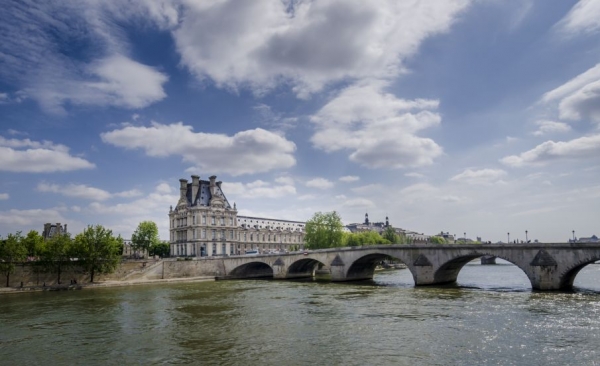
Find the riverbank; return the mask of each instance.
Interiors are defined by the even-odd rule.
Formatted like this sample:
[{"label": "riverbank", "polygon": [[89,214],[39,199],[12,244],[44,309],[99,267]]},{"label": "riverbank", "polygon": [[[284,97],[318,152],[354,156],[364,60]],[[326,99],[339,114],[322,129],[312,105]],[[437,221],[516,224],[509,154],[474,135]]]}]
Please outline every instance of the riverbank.
[{"label": "riverbank", "polygon": [[0,288],[0,295],[9,294],[31,292],[54,291],[62,291],[77,290],[90,289],[114,287],[119,287],[154,284],[175,283],[202,282],[211,281],[215,281],[215,277],[211,276],[201,276],[197,277],[185,277],[181,278],[159,279],[124,281],[105,281],[92,283],[76,284],[66,284],[46,286],[35,286],[13,287],[4,287]]}]

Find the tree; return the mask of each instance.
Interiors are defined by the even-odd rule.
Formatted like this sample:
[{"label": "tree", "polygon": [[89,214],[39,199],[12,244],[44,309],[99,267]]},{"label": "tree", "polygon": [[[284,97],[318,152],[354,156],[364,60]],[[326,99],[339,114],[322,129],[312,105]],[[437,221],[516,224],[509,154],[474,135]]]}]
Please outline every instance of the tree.
[{"label": "tree", "polygon": [[66,234],[58,234],[47,240],[40,253],[40,261],[43,267],[52,273],[57,273],[57,283],[61,284],[61,274],[64,269],[72,265],[71,258],[75,253],[74,253],[72,241],[69,234],[65,233]]},{"label": "tree", "polygon": [[15,267],[15,263],[25,261],[27,254],[27,250],[23,242],[23,238],[20,231],[15,234],[8,234],[7,239],[0,241],[0,270],[6,277],[6,287],[8,287],[10,282],[10,274],[14,272]]},{"label": "tree", "polygon": [[75,237],[75,252],[79,258],[81,265],[91,274],[90,282],[94,282],[94,277],[96,273],[102,274],[113,272],[118,265],[121,257],[120,252],[123,241],[120,236],[114,237],[111,230],[107,229],[100,225],[89,226],[81,233]]},{"label": "tree", "polygon": [[149,253],[152,246],[160,243],[160,240],[156,223],[149,221],[140,222],[137,228],[131,237],[132,247],[136,251],[140,250],[144,250]]},{"label": "tree", "polygon": [[343,227],[340,216],[334,211],[329,213],[323,213],[319,212],[315,213],[311,219],[306,222],[304,239],[305,243],[305,248],[310,249],[319,249],[335,247],[339,247],[343,245],[342,239],[343,237]]},{"label": "tree", "polygon": [[151,245],[149,253],[152,257],[153,256],[157,255],[162,258],[169,256],[170,250],[170,246],[167,242],[163,241]]},{"label": "tree", "polygon": [[401,244],[401,237],[397,234],[395,230],[392,226],[388,226],[382,234],[382,237],[388,240],[390,243],[395,244]]},{"label": "tree", "polygon": [[350,233],[346,233],[344,236],[344,241],[346,246],[359,246],[367,245],[388,244],[392,243],[378,233],[374,231],[360,231],[362,232]]},{"label": "tree", "polygon": [[434,244],[446,244],[446,240],[442,237],[438,236],[433,236],[429,238],[429,242],[430,242]]},{"label": "tree", "polygon": [[35,230],[31,230],[23,239],[24,245],[27,250],[27,255],[31,257],[35,257],[39,255],[43,249],[44,245],[44,240],[42,236]]}]

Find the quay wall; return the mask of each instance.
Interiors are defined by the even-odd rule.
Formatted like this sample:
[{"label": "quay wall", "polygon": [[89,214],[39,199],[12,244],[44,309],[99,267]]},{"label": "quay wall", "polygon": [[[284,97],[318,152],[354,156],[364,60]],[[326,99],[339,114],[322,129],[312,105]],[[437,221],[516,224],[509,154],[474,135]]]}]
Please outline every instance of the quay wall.
[{"label": "quay wall", "polygon": [[[138,281],[160,279],[168,279],[217,275],[224,272],[224,267],[222,259],[213,259],[186,261],[167,260],[135,260],[122,262],[112,274],[95,274],[95,282],[118,281]],[[20,287],[22,283],[23,287],[41,286],[51,286],[57,284],[58,274],[46,271],[34,263],[22,263],[16,265],[15,271],[9,276],[9,287]],[[74,266],[61,270],[61,284],[69,284],[73,279],[79,284],[90,283],[90,273],[78,266]],[[6,287],[6,277],[0,274],[0,287]]]}]

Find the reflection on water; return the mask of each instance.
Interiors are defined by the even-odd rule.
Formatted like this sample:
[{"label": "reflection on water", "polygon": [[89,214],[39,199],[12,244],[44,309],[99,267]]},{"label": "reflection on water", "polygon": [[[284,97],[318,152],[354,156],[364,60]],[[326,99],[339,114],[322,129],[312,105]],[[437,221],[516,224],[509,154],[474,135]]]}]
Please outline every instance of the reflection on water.
[{"label": "reflection on water", "polygon": [[337,284],[319,281],[232,281],[128,287],[53,293],[27,293],[0,297],[0,365],[33,364],[53,365],[58,364],[160,364],[295,365],[338,364],[359,365],[538,364],[553,365],[572,364],[593,365],[600,355],[600,265],[590,265],[580,272],[575,282],[576,290],[571,293],[552,293],[532,292],[528,279],[518,268],[508,264],[484,266],[471,262],[462,269],[455,285],[440,287],[415,287],[409,270],[382,271],[377,273],[373,281]]}]

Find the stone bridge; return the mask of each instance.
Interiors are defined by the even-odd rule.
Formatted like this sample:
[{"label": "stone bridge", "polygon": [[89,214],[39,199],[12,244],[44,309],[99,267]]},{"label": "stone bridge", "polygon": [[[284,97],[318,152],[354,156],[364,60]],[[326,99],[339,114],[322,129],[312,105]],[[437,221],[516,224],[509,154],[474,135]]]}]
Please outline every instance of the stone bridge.
[{"label": "stone bridge", "polygon": [[416,285],[435,285],[455,282],[462,267],[470,261],[485,255],[501,258],[513,264],[522,270],[530,280],[533,290],[571,290],[576,275],[583,267],[600,259],[600,244],[560,243],[530,243],[522,244],[439,245],[435,244],[413,245],[384,245],[337,248],[285,254],[274,254],[254,256],[235,256],[223,258],[224,273],[219,273],[219,278],[232,279],[267,277],[278,279],[287,279],[312,277],[319,263],[330,269],[332,281],[348,281],[372,279],[378,263],[390,257],[403,262],[411,272]]}]

